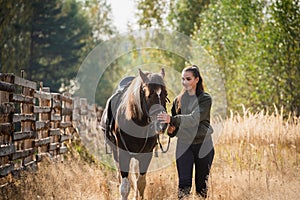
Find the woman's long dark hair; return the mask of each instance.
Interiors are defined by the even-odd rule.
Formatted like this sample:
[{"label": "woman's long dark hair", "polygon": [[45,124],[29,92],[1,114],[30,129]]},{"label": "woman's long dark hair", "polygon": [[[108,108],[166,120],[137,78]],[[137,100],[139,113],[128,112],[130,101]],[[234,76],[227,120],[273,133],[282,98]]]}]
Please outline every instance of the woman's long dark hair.
[{"label": "woman's long dark hair", "polygon": [[[188,71],[192,73],[195,78],[199,77],[199,80],[196,87],[196,94],[197,98],[203,91],[204,93],[203,79],[200,74],[200,71],[198,66],[196,65],[190,65],[192,66],[188,66],[183,69],[183,73],[184,71],[186,72]],[[181,100],[183,95],[184,95],[186,91],[187,90],[183,89],[180,94],[179,94],[177,98],[178,102],[178,107],[176,111],[178,113],[180,112],[181,108]]]}]

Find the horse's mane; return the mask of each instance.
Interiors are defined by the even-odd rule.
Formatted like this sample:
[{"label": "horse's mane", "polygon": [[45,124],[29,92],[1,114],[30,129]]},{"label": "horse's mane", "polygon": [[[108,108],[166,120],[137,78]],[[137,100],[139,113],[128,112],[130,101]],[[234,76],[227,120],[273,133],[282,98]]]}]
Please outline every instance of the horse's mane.
[{"label": "horse's mane", "polygon": [[140,94],[140,90],[143,83],[141,77],[139,76],[137,76],[131,83],[128,87],[124,94],[123,94],[120,106],[121,111],[125,114],[126,119],[129,120],[133,118],[136,118],[141,119],[143,113],[141,103]]}]

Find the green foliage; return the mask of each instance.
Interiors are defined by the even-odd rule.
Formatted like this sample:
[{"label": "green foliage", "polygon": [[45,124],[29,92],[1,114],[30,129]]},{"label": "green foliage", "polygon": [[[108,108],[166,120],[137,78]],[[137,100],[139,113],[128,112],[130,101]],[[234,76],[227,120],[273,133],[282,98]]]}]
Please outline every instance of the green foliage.
[{"label": "green foliage", "polygon": [[102,42],[116,32],[116,27],[112,26],[112,21],[111,8],[107,1],[101,0],[76,0],[78,5],[79,3],[80,5],[82,14],[83,14],[88,21],[92,29],[92,34],[93,40],[90,41],[90,48],[94,47],[95,43]]},{"label": "green foliage", "polygon": [[[278,107],[284,106],[289,111],[299,114],[300,108],[300,67],[299,59],[300,47],[300,0],[276,0],[272,1],[244,0],[180,0],[176,1],[164,0],[137,0],[137,12],[138,22],[141,28],[171,28],[196,40],[213,56],[225,82],[227,100],[229,109],[240,110],[242,104],[256,111],[263,108],[272,109],[274,104]],[[43,81],[45,86],[50,86],[52,90],[56,91],[63,85],[68,86],[70,81],[75,78],[77,71],[83,60],[96,44],[105,40],[115,32],[115,27],[111,26],[110,6],[103,0],[68,0],[64,1],[54,0],[34,0],[2,1],[0,3],[0,72],[11,72],[19,75],[21,69],[25,69],[26,77],[35,81]],[[100,81],[97,89],[96,102],[103,105],[116,88],[119,81],[126,75],[136,75],[138,66],[148,67],[153,71],[153,65],[170,66],[178,72],[186,65],[186,60],[178,55],[158,49],[145,49],[131,52],[118,58],[108,67]],[[96,79],[95,74],[89,74],[88,79]],[[185,49],[187,56],[189,50]]]},{"label": "green foliage", "polygon": [[274,94],[273,98],[277,106],[285,105],[291,112],[296,112],[299,116],[300,112],[300,96],[299,92],[300,84],[300,61],[299,57],[300,49],[300,4],[299,0],[290,0],[282,1],[276,0],[270,7],[270,19],[267,24],[264,37],[267,41],[264,47],[264,51],[266,52],[264,59],[267,63],[272,72],[272,77],[274,89]]},{"label": "green foliage", "polygon": [[0,59],[0,71],[2,72],[15,73],[16,75],[20,75],[20,70],[28,65],[29,60],[30,40],[29,27],[27,22],[30,21],[31,15],[31,11],[32,11],[29,0],[9,1],[1,0],[0,3]]},{"label": "green foliage", "polygon": [[[201,21],[202,25],[199,31],[196,29],[194,34],[196,39],[214,56],[221,68],[224,75],[229,108],[239,110],[241,104],[252,108],[256,111],[262,108],[272,108],[273,104],[289,108],[289,104],[292,103],[291,107],[299,107],[297,89],[299,89],[296,79],[297,77],[299,81],[299,58],[295,55],[299,54],[299,26],[299,2],[295,1],[276,1],[271,6],[263,4],[261,1],[242,0],[238,1],[228,0],[223,1],[216,1],[201,17]],[[295,111],[295,109],[290,109],[290,111]]]},{"label": "green foliage", "polygon": [[217,61],[224,76],[227,98],[230,109],[238,109],[241,104],[251,105],[256,104],[257,85],[259,82],[255,80],[261,72],[256,61],[257,56],[256,45],[259,44],[255,33],[259,32],[260,27],[262,23],[261,18],[261,14],[262,6],[259,4],[254,4],[249,0],[240,0],[236,1],[229,0],[225,1],[220,1],[210,6],[208,10],[200,16],[202,25],[200,30],[195,31],[194,36],[209,52]]},{"label": "green foliage", "polygon": [[78,65],[81,58],[80,51],[85,46],[85,42],[90,36],[91,29],[86,19],[81,14],[80,16],[78,5],[73,1],[68,1],[64,4],[62,4],[58,1],[48,0],[50,1],[36,1],[32,3],[33,13],[31,23],[31,57],[29,65],[27,69],[28,73],[30,79],[43,82],[47,86],[51,86],[52,91],[58,91],[62,83],[68,85],[70,80],[75,76],[79,65]]},{"label": "green foliage", "polygon": [[170,7],[170,13],[168,17],[168,19],[172,25],[175,29],[176,30],[188,36],[191,36],[193,32],[195,26],[200,27],[200,23],[199,16],[208,6],[210,4],[210,0],[178,0],[174,5],[171,0]]},{"label": "green foliage", "polygon": [[[241,111],[243,105],[257,111],[263,109],[273,110],[274,105],[278,107],[284,106],[288,112],[296,112],[298,115],[300,111],[300,100],[299,96],[300,82],[299,44],[300,40],[300,4],[299,0],[276,0],[272,1],[234,0],[188,0],[168,1],[164,1],[168,22],[173,29],[192,37],[202,45],[214,58],[217,63],[220,67],[220,72],[225,82],[226,94],[229,109]],[[149,2],[145,0],[140,0],[139,4],[144,6],[139,7],[142,13],[150,13],[154,15],[147,14],[141,15],[140,21],[146,22],[149,16],[158,20],[164,17],[157,12],[145,12],[146,8],[151,8],[158,5],[157,1]],[[184,62],[176,62],[174,67],[179,70],[186,64]],[[149,27],[153,26],[153,23],[144,23]]]},{"label": "green foliage", "polygon": [[165,25],[164,18],[166,14],[167,2],[167,0],[137,0],[137,8],[140,12],[136,13],[138,17],[138,22],[139,26],[143,28],[156,27],[161,27]]},{"label": "green foliage", "polygon": [[61,86],[68,86],[71,80],[75,78],[79,67],[85,57],[97,42],[101,41],[113,32],[109,15],[110,9],[105,1],[90,1],[89,6],[92,7],[87,7],[73,0],[60,1],[58,0],[45,0],[47,1],[36,0],[32,1],[24,0],[18,1],[0,1],[1,8],[0,13],[1,20],[0,25],[0,63],[1,71],[6,72],[11,72],[19,75],[21,69],[25,69],[25,77],[34,81],[43,82],[45,86],[49,86],[52,91],[58,91]]}]

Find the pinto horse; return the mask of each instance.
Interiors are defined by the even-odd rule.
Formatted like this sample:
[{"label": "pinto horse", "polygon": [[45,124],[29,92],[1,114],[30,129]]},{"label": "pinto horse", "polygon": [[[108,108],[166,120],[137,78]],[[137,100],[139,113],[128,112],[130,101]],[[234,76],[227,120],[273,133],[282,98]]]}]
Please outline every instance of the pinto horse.
[{"label": "pinto horse", "polygon": [[132,167],[131,163],[132,157],[136,161],[138,161],[138,167],[139,171],[137,181],[132,183],[135,187],[135,198],[143,198],[146,184],[146,173],[153,156],[153,151],[157,144],[158,137],[159,134],[164,132],[167,126],[167,125],[159,122],[156,117],[158,113],[167,111],[166,110],[167,93],[164,81],[164,69],[159,73],[142,72],[139,68],[139,76],[135,77],[126,87],[123,92],[110,98],[110,112],[113,118],[113,123],[106,124],[106,132],[110,131],[111,135],[107,134],[114,158],[118,166],[121,177],[120,192],[123,199],[127,199],[130,191],[130,182],[128,178],[129,173]]}]

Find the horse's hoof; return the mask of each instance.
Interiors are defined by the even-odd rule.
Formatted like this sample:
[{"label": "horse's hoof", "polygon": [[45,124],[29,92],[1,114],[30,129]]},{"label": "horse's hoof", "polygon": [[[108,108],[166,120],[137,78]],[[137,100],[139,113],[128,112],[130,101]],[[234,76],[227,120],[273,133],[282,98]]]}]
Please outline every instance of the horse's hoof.
[{"label": "horse's hoof", "polygon": [[122,178],[121,184],[120,187],[120,193],[122,197],[122,200],[127,200],[129,195],[130,189],[130,183],[128,179],[129,178]]}]

